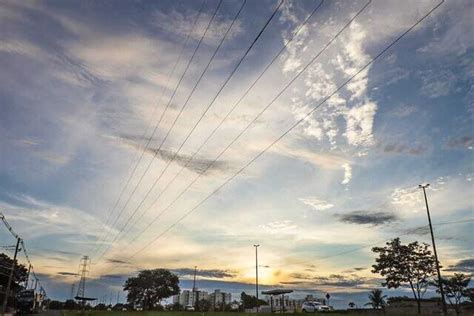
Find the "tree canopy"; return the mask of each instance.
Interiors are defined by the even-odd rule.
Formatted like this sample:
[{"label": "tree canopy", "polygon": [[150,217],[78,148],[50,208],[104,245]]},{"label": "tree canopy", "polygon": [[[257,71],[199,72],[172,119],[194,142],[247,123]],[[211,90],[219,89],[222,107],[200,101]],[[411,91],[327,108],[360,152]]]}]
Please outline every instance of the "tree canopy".
[{"label": "tree canopy", "polygon": [[364,305],[369,305],[373,307],[371,308],[378,309],[383,309],[386,305],[385,299],[387,296],[383,294],[382,290],[380,289],[374,289],[369,293],[368,298],[369,296],[369,302]]},{"label": "tree canopy", "polygon": [[[4,253],[0,253],[0,286],[7,286],[8,280],[13,262],[13,259]],[[15,266],[15,271],[11,287],[13,290],[18,288],[20,285],[20,283],[26,282],[27,276],[27,270],[24,265],[20,264],[17,262]]]},{"label": "tree canopy", "polygon": [[257,298],[255,296],[249,295],[244,292],[242,292],[241,295],[241,299],[244,309],[249,309],[264,305],[267,305],[267,302],[260,299],[257,300]]},{"label": "tree canopy", "polygon": [[152,270],[144,270],[139,272],[138,276],[129,278],[125,283],[124,290],[128,291],[127,298],[128,303],[135,305],[141,305],[145,309],[151,310],[163,299],[178,294],[180,290],[179,285],[179,280],[176,275],[165,269],[154,269]]},{"label": "tree canopy", "polygon": [[403,285],[409,285],[411,289],[418,306],[418,313],[421,313],[420,306],[420,301],[425,293],[431,279],[436,273],[436,267],[434,257],[429,249],[429,245],[424,243],[420,244],[416,241],[405,245],[401,243],[399,238],[396,238],[386,244],[386,247],[375,247],[371,250],[379,255],[376,259],[376,264],[373,265],[372,273],[378,273],[386,279],[381,285],[391,288],[397,288]]},{"label": "tree canopy", "polygon": [[[469,298],[468,291],[467,287],[468,287],[472,277],[461,273],[456,273],[452,276],[447,278],[442,278],[441,283],[443,287],[445,295],[447,299],[450,304],[455,310],[458,316],[460,312],[460,305],[463,300]],[[439,286],[437,290],[439,294]]]}]

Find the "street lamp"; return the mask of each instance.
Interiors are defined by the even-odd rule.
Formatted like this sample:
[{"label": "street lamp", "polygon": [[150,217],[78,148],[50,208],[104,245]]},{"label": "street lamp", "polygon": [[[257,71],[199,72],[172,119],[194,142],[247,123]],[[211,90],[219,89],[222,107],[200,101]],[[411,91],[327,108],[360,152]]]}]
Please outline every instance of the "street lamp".
[{"label": "street lamp", "polygon": [[256,267],[256,290],[257,308],[257,313],[259,310],[259,301],[258,284],[258,248],[260,245],[258,244],[253,246],[256,248],[255,249],[255,253]]},{"label": "street lamp", "polygon": [[432,243],[434,254],[436,267],[437,271],[438,281],[442,302],[443,314],[447,316],[447,310],[442,282],[440,270],[435,241],[432,225],[431,220],[428,203],[426,192],[426,188],[428,188],[430,184],[426,183],[428,184],[420,184],[418,187],[422,189],[423,191],[425,202],[427,214],[429,225],[431,235]]}]

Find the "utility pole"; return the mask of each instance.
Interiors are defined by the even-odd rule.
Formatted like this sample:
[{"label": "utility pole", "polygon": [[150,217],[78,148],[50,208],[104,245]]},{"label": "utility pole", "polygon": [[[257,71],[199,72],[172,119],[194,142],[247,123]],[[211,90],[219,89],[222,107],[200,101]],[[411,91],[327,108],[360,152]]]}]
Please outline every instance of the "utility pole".
[{"label": "utility pole", "polygon": [[32,267],[30,263],[28,269],[27,273],[27,277],[25,283],[25,289],[28,289],[29,282],[29,278],[30,272]]},{"label": "utility pole", "polygon": [[195,268],[194,271],[193,287],[193,292],[197,291],[196,290],[196,280],[197,266],[193,267]]},{"label": "utility pole", "polygon": [[258,248],[260,245],[258,244],[253,246],[255,247],[255,253],[256,267],[255,265],[256,271],[256,290],[257,308],[257,313],[259,310],[259,301],[258,284]]},{"label": "utility pole", "polygon": [[436,247],[435,242],[434,234],[432,226],[430,214],[427,197],[426,192],[426,188],[428,188],[430,184],[423,184],[425,185],[420,184],[419,186],[423,191],[425,202],[427,214],[429,225],[431,236],[434,255],[437,272],[439,288],[442,300],[442,304],[443,314],[447,316],[447,309],[445,299],[444,291],[442,281],[439,264]]},{"label": "utility pole", "polygon": [[192,295],[193,293],[192,300],[193,305],[197,311],[197,305],[196,288],[196,282],[197,266],[195,266],[194,269],[194,275],[193,282]]},{"label": "utility pole", "polygon": [[4,292],[4,297],[2,307],[2,315],[4,315],[6,311],[9,295],[10,297],[10,292],[11,284],[13,279],[16,263],[17,254],[19,250],[19,247],[21,240],[18,236],[17,241],[15,249],[14,257],[13,259],[9,277],[5,293]]}]

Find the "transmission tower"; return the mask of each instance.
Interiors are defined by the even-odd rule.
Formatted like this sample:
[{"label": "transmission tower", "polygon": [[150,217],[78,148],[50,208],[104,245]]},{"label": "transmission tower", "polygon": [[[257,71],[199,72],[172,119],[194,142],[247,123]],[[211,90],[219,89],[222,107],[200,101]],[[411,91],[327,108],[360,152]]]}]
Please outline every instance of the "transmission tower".
[{"label": "transmission tower", "polygon": [[83,256],[81,260],[79,268],[80,270],[81,278],[79,282],[77,294],[75,298],[75,299],[80,301],[83,308],[85,308],[85,305],[86,301],[93,301],[96,299],[92,298],[89,298],[85,296],[85,290],[86,278],[88,271],[89,273],[88,266],[89,264],[90,266],[90,258],[87,256]]}]

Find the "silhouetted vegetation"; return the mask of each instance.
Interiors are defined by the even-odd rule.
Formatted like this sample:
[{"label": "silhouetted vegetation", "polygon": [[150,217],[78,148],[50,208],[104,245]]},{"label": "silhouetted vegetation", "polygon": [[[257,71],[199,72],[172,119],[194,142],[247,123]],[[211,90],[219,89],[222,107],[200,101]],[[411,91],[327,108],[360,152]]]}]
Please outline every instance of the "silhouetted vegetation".
[{"label": "silhouetted vegetation", "polygon": [[378,289],[373,289],[368,296],[370,301],[364,305],[368,306],[372,306],[372,308],[377,309],[384,309],[386,305],[386,301],[385,300],[387,296],[383,294],[382,290]]},{"label": "silhouetted vegetation", "polygon": [[248,295],[244,292],[242,292],[241,295],[241,299],[243,306],[244,309],[251,309],[259,306],[266,305],[267,305],[267,302],[263,300],[259,299],[257,300],[256,296]]},{"label": "silhouetted vegetation", "polygon": [[429,248],[429,244],[414,242],[405,245],[401,244],[400,239],[396,238],[386,244],[386,247],[375,247],[371,250],[379,255],[376,259],[376,263],[373,267],[372,273],[378,273],[386,279],[381,285],[391,288],[397,288],[403,285],[409,286],[417,303],[418,311],[419,315],[421,312],[420,302],[429,284],[430,280],[436,273],[435,260]]},{"label": "silhouetted vegetation", "polygon": [[165,269],[156,269],[152,270],[146,270],[140,271],[137,277],[132,277],[127,280],[124,286],[124,291],[128,291],[127,302],[133,306],[140,305],[146,310],[150,310],[163,308],[159,303],[162,299],[170,297],[179,293],[179,280],[176,275]]}]

